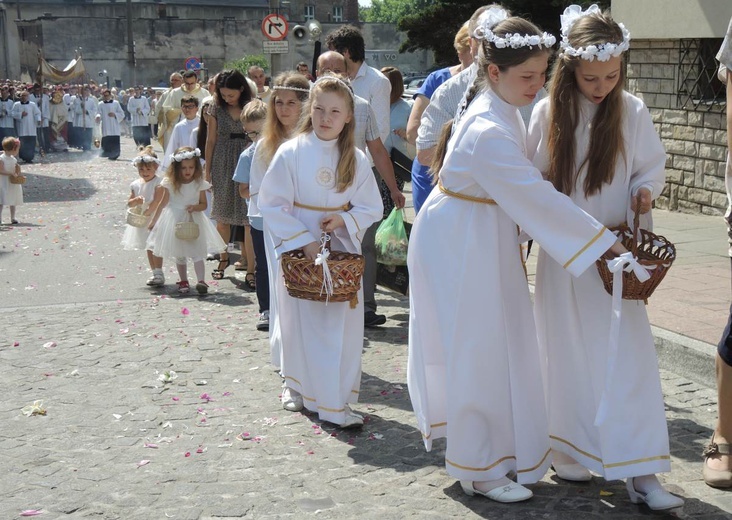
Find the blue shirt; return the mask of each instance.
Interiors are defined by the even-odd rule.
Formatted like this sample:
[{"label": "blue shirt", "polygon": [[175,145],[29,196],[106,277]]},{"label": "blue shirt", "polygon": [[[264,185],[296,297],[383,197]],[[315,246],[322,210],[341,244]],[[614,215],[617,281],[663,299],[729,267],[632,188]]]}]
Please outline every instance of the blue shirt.
[{"label": "blue shirt", "polygon": [[423,95],[429,99],[430,99],[435,90],[443,83],[451,77],[450,67],[437,70],[430,73],[413,97],[414,100],[419,95]]},{"label": "blue shirt", "polygon": [[[256,142],[243,151],[240,155],[232,180],[238,183],[242,183],[249,184],[250,180],[250,172],[256,145]],[[263,217],[249,217],[250,224],[255,230],[263,231]]]}]

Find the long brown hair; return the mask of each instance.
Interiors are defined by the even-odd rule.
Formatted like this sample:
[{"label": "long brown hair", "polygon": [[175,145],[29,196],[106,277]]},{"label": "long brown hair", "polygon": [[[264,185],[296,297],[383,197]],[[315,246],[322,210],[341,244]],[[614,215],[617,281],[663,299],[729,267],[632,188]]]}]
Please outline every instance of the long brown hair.
[{"label": "long brown hair", "polygon": [[[262,158],[265,165],[269,165],[276,151],[283,142],[290,137],[285,127],[278,119],[275,108],[276,101],[279,96],[277,88],[273,88],[268,102],[267,117],[264,126],[261,140],[257,146],[258,152],[261,148]],[[301,104],[308,99],[309,80],[297,72],[284,72],[275,77],[273,81],[273,87],[287,87],[301,89],[294,91]]]},{"label": "long brown hair", "polygon": [[349,122],[345,124],[337,139],[337,144],[339,151],[339,158],[336,173],[336,192],[342,192],[354,182],[357,164],[356,160],[354,131],[355,133],[354,104],[354,98],[347,83],[336,76],[324,75],[313,86],[310,97],[303,111],[304,115],[297,132],[299,134],[313,131],[311,112],[311,107],[317,99],[318,94],[332,92],[340,95],[346,103],[347,110],[351,117]]},{"label": "long brown hair", "polygon": [[[589,147],[587,154],[579,165],[575,164],[576,150],[575,133],[579,120],[579,104],[581,95],[574,73],[582,58],[561,54],[554,64],[550,89],[551,102],[548,139],[549,169],[547,175],[558,191],[570,196],[574,191],[581,171],[586,165],[587,173],[582,187],[585,197],[598,193],[604,184],[613,181],[618,156],[626,156],[622,132],[623,110],[623,93],[625,81],[625,66],[621,64],[619,80],[615,87],[600,104],[591,124]],[[569,41],[574,49],[606,43],[623,43],[623,32],[607,13],[584,16],[575,22],[568,35]]]}]

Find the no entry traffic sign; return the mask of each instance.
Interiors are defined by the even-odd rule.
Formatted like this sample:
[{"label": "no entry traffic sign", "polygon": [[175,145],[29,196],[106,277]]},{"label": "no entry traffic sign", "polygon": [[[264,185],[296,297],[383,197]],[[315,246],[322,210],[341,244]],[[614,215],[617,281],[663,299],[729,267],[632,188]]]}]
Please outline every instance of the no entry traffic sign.
[{"label": "no entry traffic sign", "polygon": [[286,19],[278,14],[268,14],[263,20],[261,29],[264,36],[271,41],[279,41],[285,39],[288,33],[289,26]]}]

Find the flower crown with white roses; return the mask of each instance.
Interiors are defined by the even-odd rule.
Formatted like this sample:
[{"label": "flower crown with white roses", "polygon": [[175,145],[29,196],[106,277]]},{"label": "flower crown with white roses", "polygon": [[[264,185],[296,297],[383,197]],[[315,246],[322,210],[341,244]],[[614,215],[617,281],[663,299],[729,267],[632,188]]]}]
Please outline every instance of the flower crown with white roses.
[{"label": "flower crown with white roses", "polygon": [[501,37],[493,33],[492,29],[499,23],[509,17],[507,12],[503,9],[496,7],[492,7],[481,13],[477,22],[477,26],[473,33],[474,38],[491,42],[499,49],[509,47],[515,49],[523,47],[541,47],[548,48],[553,46],[556,42],[556,37],[545,32],[540,35],[507,34]]},{"label": "flower crown with white roses", "polygon": [[194,150],[184,151],[173,154],[171,157],[175,162],[182,162],[183,160],[196,158],[201,156],[201,152],[199,148],[195,148]]},{"label": "flower crown with white roses", "polygon": [[565,54],[572,57],[577,57],[590,61],[597,60],[603,62],[610,60],[611,57],[617,57],[629,49],[630,43],[630,33],[622,23],[617,24],[621,30],[623,35],[623,41],[620,43],[607,43],[575,48],[570,45],[568,36],[571,29],[576,22],[581,18],[585,16],[602,14],[600,9],[595,3],[583,11],[579,5],[572,5],[566,8],[563,14],[560,18],[561,22],[561,33],[562,37],[560,54]]},{"label": "flower crown with white roses", "polygon": [[137,166],[143,163],[155,163],[159,165],[160,161],[158,158],[151,155],[142,155],[135,157],[132,161],[132,165]]}]

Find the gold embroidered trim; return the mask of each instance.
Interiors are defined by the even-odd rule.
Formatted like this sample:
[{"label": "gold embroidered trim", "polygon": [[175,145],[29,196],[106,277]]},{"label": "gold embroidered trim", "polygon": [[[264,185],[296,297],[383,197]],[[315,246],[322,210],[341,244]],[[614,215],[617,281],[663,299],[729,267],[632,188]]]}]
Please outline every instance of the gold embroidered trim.
[{"label": "gold embroidered trim", "polygon": [[274,248],[275,250],[281,246],[284,242],[292,240],[300,236],[301,235],[309,232],[308,230],[304,230],[290,237],[281,240]]},{"label": "gold embroidered trim", "polygon": [[357,221],[353,215],[349,212],[346,212],[346,215],[350,216],[354,222],[357,228],[357,231],[360,231],[361,229]]},{"label": "gold embroidered trim", "polygon": [[495,467],[501,463],[507,460],[514,460],[517,458],[514,456],[506,456],[496,461],[490,465],[485,467],[479,468],[464,466],[455,463],[446,458],[445,461],[456,468],[461,469],[472,471],[486,471],[491,469]]},{"label": "gold embroidered trim", "polygon": [[578,452],[602,464],[603,468],[607,469],[654,461],[659,460],[670,460],[670,455],[662,455],[644,458],[621,462],[606,464],[600,458],[582,450],[570,442],[554,435],[550,435],[551,439],[564,443]]},{"label": "gold embroidered trim", "polygon": [[534,466],[529,468],[517,470],[517,473],[524,473],[533,471],[540,467],[546,460],[550,453],[551,449],[548,449],[545,454],[538,463]]},{"label": "gold embroidered trim", "polygon": [[571,264],[582,254],[603,235],[607,228],[603,227],[601,231],[593,238],[582,248],[568,261],[563,265],[565,269]]},{"label": "gold embroidered trim", "polygon": [[306,209],[314,211],[326,212],[339,211],[348,211],[352,207],[350,203],[346,203],[340,206],[336,207],[326,207],[314,206],[298,203],[300,202],[294,202],[293,205],[299,208]]},{"label": "gold embroidered trim", "polygon": [[483,198],[471,196],[452,191],[444,187],[441,182],[438,185],[441,192],[449,196],[468,201],[473,202],[486,204],[491,205],[497,205],[497,202],[493,199],[487,198]]}]

